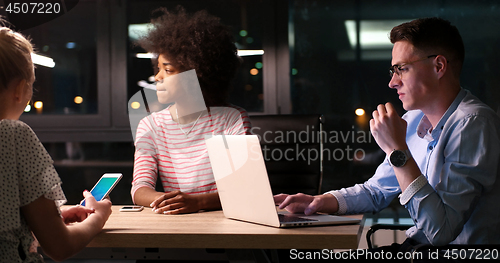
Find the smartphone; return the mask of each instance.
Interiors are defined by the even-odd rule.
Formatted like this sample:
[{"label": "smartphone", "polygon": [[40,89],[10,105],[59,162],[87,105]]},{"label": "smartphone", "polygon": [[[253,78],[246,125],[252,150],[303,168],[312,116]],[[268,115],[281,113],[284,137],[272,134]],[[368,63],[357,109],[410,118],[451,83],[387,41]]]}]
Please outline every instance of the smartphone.
[{"label": "smartphone", "polygon": [[[122,174],[120,173],[105,173],[99,180],[95,185],[90,192],[94,197],[97,201],[100,201],[108,196],[109,194],[120,180],[122,178]],[[85,200],[82,200],[81,205],[85,207]]]},{"label": "smartphone", "polygon": [[144,207],[142,206],[125,206],[119,209],[120,212],[138,212],[142,211]]}]

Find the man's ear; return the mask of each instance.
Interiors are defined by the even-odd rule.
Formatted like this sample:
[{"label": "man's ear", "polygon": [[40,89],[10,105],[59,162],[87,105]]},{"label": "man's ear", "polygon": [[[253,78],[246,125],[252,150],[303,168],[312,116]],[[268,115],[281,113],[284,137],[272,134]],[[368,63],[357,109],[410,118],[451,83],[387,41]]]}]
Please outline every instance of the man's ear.
[{"label": "man's ear", "polygon": [[437,74],[439,79],[442,78],[448,69],[448,63],[447,58],[441,55],[439,55],[435,58],[434,63],[436,74]]}]

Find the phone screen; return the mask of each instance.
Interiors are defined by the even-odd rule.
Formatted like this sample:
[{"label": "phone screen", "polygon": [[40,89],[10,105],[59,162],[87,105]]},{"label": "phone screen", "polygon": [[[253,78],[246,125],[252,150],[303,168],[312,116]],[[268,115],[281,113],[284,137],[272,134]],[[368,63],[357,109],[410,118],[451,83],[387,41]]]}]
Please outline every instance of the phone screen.
[{"label": "phone screen", "polygon": [[[114,185],[121,177],[101,177],[101,178],[91,191],[90,190],[91,193],[97,201],[101,201],[107,194]],[[85,200],[80,204],[85,207]]]}]

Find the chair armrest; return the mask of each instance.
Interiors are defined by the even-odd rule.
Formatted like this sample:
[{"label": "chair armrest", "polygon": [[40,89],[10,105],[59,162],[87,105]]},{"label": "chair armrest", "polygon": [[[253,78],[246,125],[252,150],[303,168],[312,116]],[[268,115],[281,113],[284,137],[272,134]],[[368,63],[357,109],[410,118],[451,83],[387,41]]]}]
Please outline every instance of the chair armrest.
[{"label": "chair armrest", "polygon": [[370,249],[374,248],[372,247],[371,238],[372,234],[378,230],[382,229],[387,230],[399,230],[403,231],[406,230],[412,226],[413,225],[397,224],[375,224],[374,226],[373,224],[367,232],[366,237],[368,248]]}]

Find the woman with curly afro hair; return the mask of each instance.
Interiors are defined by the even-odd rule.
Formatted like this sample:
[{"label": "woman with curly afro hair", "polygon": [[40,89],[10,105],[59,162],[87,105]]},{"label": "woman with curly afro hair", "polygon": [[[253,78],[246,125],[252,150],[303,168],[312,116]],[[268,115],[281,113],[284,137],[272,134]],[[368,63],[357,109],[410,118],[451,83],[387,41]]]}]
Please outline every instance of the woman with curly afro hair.
[{"label": "woman with curly afro hair", "polygon": [[[201,210],[215,210],[221,207],[204,139],[205,135],[240,135],[249,134],[250,124],[246,110],[227,103],[227,99],[231,83],[240,64],[240,59],[229,28],[220,23],[220,19],[209,14],[204,10],[189,15],[182,7],[178,7],[174,13],[164,8],[153,11],[152,28],[145,37],[138,42],[148,52],[158,55],[158,72],[156,76],[158,101],[165,104],[172,104],[165,109],[154,113],[141,120],[137,129],[135,143],[136,148],[133,179],[131,193],[134,203],[152,207],[156,213],[173,214],[197,212]],[[164,191],[159,193],[155,189],[159,177]]]}]

